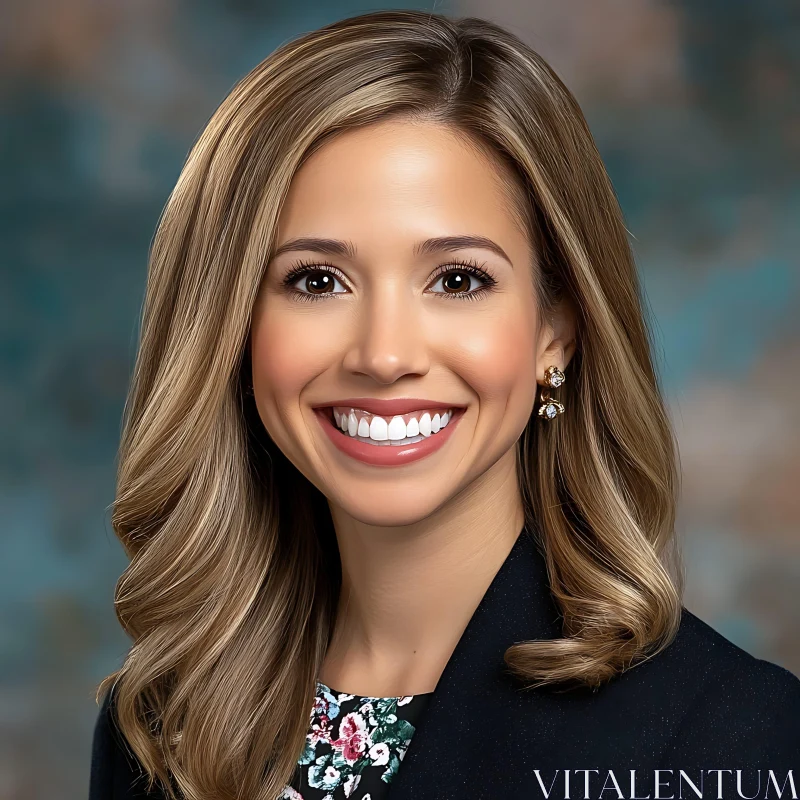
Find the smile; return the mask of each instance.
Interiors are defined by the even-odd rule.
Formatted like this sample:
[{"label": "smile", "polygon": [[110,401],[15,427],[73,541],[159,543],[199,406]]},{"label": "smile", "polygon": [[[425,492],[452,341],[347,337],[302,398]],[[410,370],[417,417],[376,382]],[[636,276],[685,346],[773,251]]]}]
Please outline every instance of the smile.
[{"label": "smile", "polygon": [[339,451],[364,463],[379,466],[394,466],[406,464],[423,458],[439,450],[451,436],[456,425],[466,409],[460,407],[421,410],[401,415],[384,416],[356,408],[340,406],[329,406],[314,409],[316,415],[329,438]]},{"label": "smile", "polygon": [[446,426],[453,415],[454,409],[440,410],[423,410],[409,414],[386,417],[357,409],[342,407],[332,407],[334,423],[348,436],[376,446],[386,445],[399,446],[416,442],[437,434]]}]

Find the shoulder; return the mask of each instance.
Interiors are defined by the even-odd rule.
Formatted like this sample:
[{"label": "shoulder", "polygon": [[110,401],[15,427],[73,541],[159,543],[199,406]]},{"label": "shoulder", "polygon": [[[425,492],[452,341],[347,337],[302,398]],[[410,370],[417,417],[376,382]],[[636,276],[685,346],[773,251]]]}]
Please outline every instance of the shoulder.
[{"label": "shoulder", "polygon": [[93,735],[91,755],[90,784],[90,800],[109,800],[114,797],[113,790],[115,754],[116,745],[111,706],[113,687],[105,696],[96,719]]},{"label": "shoulder", "polygon": [[144,792],[143,783],[146,776],[116,723],[114,702],[115,696],[114,687],[106,693],[96,719],[92,741],[89,800],[143,800],[162,796]]},{"label": "shoulder", "polygon": [[671,646],[665,650],[663,662],[683,685],[684,709],[667,749],[668,755],[674,759],[726,760],[734,769],[754,766],[779,768],[800,765],[800,679],[788,670],[778,665],[751,655],[684,608],[679,633]]}]

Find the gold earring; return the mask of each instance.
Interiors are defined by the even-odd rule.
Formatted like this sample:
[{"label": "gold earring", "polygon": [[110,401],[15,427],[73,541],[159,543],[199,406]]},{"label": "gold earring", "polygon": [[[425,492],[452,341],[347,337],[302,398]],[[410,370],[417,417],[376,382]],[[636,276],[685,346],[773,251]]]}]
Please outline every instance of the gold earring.
[{"label": "gold earring", "polygon": [[[564,413],[564,405],[550,397],[549,393],[542,392],[541,398],[542,404],[538,411],[539,416],[549,420],[553,419],[558,415]],[[547,386],[554,388],[561,386],[565,380],[565,375],[559,368],[553,365],[548,367],[544,373],[544,379]]]}]

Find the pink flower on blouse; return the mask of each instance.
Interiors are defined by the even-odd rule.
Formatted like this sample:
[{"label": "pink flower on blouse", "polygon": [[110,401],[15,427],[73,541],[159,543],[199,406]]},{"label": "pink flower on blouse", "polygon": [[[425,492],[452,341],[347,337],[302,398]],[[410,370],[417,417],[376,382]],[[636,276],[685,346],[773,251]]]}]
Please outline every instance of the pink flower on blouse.
[{"label": "pink flower on blouse", "polygon": [[330,742],[333,747],[340,750],[344,759],[351,763],[357,761],[365,751],[368,744],[369,734],[366,723],[362,715],[356,712],[352,712],[345,715],[340,722],[339,731],[339,738]]},{"label": "pink flower on blouse", "polygon": [[307,739],[312,746],[316,746],[317,742],[330,742],[332,729],[331,720],[325,714],[319,718],[320,720],[319,724],[313,721],[307,735]]}]

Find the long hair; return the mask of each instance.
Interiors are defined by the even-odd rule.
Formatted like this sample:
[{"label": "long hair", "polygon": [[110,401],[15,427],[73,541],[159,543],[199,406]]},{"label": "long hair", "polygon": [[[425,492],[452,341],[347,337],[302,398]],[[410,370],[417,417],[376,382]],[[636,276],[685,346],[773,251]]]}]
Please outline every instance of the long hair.
[{"label": "long hair", "polygon": [[652,344],[636,269],[616,196],[577,101],[545,61],[509,31],[479,18],[454,19],[422,11],[382,11],[338,21],[285,43],[240,80],[221,104],[195,143],[160,218],[150,255],[139,350],[124,414],[112,524],[131,562],[116,584],[115,605],[119,622],[134,641],[121,668],[102,680],[96,698],[112,687],[116,722],[150,778],[171,797],[273,800],[290,780],[303,747],[318,674],[330,639],[341,580],[341,564],[326,499],[272,443],[244,389],[251,373],[248,340],[251,312],[274,244],[279,213],[293,176],[312,152],[342,132],[392,117],[437,122],[489,152],[513,171],[509,191],[539,256],[530,267],[543,313],[566,297],[577,312],[577,348],[560,395],[568,411],[549,425],[533,414],[517,445],[517,472],[527,518],[538,530],[553,593],[563,616],[563,638],[510,644],[505,663],[525,686],[594,687],[667,647],[679,628],[684,575],[674,534],[678,457],[651,356]]}]

